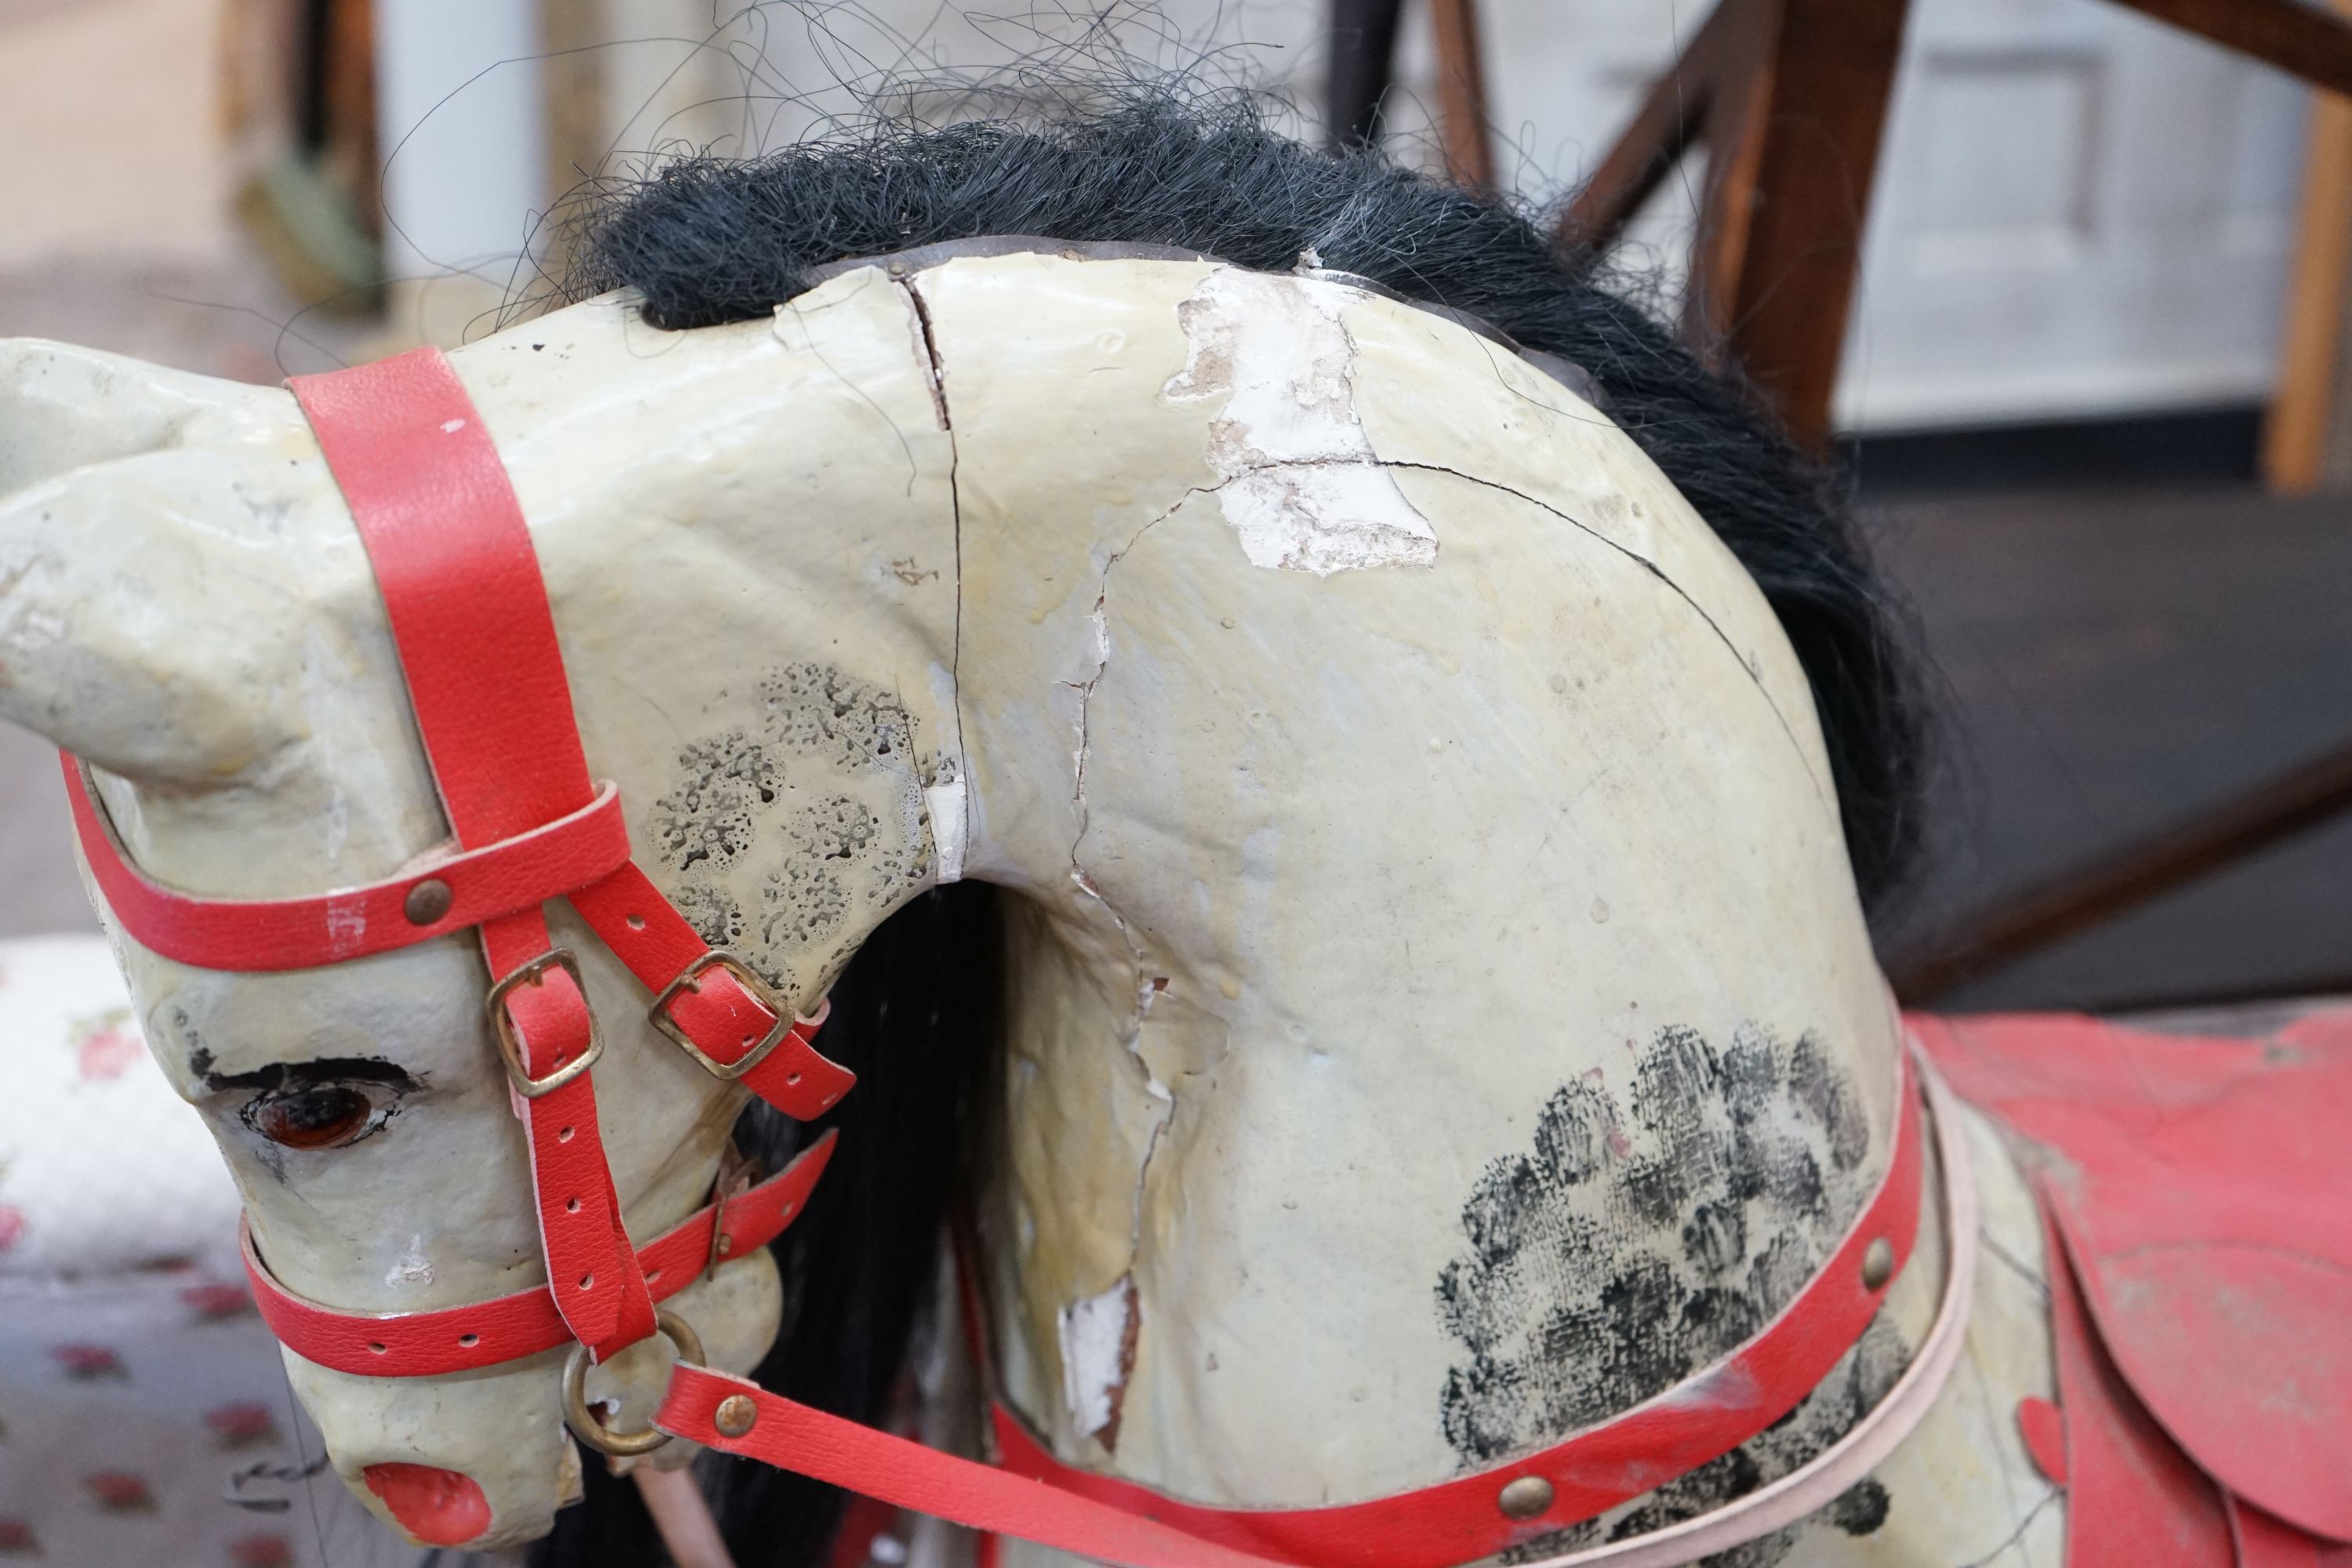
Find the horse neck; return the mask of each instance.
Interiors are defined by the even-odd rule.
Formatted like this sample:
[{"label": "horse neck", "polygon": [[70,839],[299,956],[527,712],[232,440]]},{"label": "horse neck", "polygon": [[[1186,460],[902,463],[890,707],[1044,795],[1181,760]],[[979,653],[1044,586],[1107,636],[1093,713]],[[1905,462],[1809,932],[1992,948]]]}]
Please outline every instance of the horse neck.
[{"label": "horse neck", "polygon": [[[1264,1503],[1303,1451],[1324,1455],[1324,1496],[1375,1495],[1540,1439],[1561,1410],[1596,1418],[1645,1393],[1544,1343],[1538,1316],[1643,1271],[1759,1303],[1820,1258],[1884,1163],[1893,1106],[1893,1034],[1853,900],[1801,687],[1760,599],[1654,468],[1550,383],[1399,308],[1350,297],[1344,335],[1218,334],[1213,268],[1003,258],[904,276],[853,271],[761,321],[640,342],[612,317],[552,317],[525,343],[486,344],[467,374],[494,403],[495,361],[566,352],[610,381],[568,406],[486,407],[544,548],[592,755],[613,757],[665,883],[712,936],[741,944],[806,1005],[887,912],[922,887],[961,875],[1011,889],[1008,1049],[983,1228],[1006,1391],[1064,1452],[1202,1499]],[[1236,395],[1220,342],[1293,356],[1318,397],[1347,397],[1364,450],[1340,461],[1345,504],[1401,520],[1368,553],[1295,570],[1260,549],[1285,498],[1234,467]],[[1747,1196],[1733,1257],[1691,1254],[1691,1213],[1768,1155],[1822,1178]],[[1461,1394],[1497,1359],[1562,1394],[1538,1409]],[[1538,1278],[1513,1249],[1536,1234],[1594,1238],[1569,1276]],[[1433,426],[1444,460],[1395,465],[1372,454]]]}]

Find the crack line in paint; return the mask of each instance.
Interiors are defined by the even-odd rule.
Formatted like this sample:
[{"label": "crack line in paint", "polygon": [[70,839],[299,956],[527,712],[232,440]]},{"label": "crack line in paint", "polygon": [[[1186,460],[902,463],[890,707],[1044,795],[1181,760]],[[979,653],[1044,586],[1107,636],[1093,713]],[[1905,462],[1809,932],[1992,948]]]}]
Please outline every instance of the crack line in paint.
[{"label": "crack line in paint", "polygon": [[1791,744],[1818,798],[1835,813],[1833,795],[1819,777],[1788,719],[1763,681],[1759,671],[1712,616],[1654,561],[1545,501],[1508,485],[1433,463],[1381,458],[1381,466],[1449,475],[1477,486],[1513,496],[1562,521],[1635,563],[1661,581],[1709,627],[1756,687]]},{"label": "crack line in paint", "polygon": [[[949,436],[950,459],[949,479],[955,578],[950,671],[953,716],[956,731],[958,804],[962,818],[954,834],[958,848],[953,869],[958,880],[971,844],[971,772],[965,738],[961,676],[961,628],[964,595],[961,550],[961,452],[948,406],[943,363],[928,305],[913,275],[894,279],[907,297],[926,364],[926,377],[939,428]],[[934,867],[946,871],[945,858],[940,852],[940,826],[933,820]]]}]

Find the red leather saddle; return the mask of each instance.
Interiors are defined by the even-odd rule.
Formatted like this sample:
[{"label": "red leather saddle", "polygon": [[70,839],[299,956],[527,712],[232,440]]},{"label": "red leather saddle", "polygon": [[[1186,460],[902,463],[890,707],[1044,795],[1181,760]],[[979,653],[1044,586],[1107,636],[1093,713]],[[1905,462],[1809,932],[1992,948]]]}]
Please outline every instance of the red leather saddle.
[{"label": "red leather saddle", "polygon": [[2068,1489],[2068,1568],[2352,1566],[2352,1005],[2315,1011],[2265,1038],[2182,1037],[2133,1030],[2084,1016],[2044,1015],[1911,1019],[1916,1037],[1956,1089],[2017,1135],[2043,1205],[2057,1354],[2059,1405],[2028,1400],[2019,1416],[2037,1464]]}]

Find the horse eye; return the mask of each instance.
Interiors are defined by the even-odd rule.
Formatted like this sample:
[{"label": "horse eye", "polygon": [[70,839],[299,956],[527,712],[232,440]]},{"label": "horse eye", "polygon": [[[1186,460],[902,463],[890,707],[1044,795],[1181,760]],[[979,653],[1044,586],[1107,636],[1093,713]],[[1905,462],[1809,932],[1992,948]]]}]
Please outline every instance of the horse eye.
[{"label": "horse eye", "polygon": [[369,1097],[359,1089],[346,1085],[326,1085],[262,1095],[248,1106],[245,1114],[247,1123],[275,1142],[297,1150],[319,1150],[337,1147],[354,1142],[376,1126],[375,1109]]}]

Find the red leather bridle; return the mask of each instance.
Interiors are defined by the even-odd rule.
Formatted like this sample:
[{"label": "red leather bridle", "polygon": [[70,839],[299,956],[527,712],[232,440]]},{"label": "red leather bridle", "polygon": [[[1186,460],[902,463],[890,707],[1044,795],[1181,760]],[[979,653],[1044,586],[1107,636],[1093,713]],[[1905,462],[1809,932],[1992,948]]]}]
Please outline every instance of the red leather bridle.
[{"label": "red leather bridle", "polygon": [[[656,1331],[646,1262],[629,1243],[599,1131],[592,1071],[604,1047],[572,953],[554,947],[541,906],[562,896],[654,994],[651,1019],[712,1073],[740,1082],[787,1115],[807,1120],[835,1104],[855,1080],[807,1043],[822,1017],[800,1020],[737,957],[709,946],[631,860],[615,788],[591,780],[537,557],[495,447],[462,386],[439,353],[423,350],[361,369],[291,382],[358,525],[384,600],[417,723],[456,843],[455,852],[383,881],[306,898],[247,901],[199,898],[152,882],[131,865],[76,759],[64,760],[84,855],[116,921],[148,949],[190,965],[244,972],[311,969],[476,929],[493,979],[487,1002],[530,1152],[548,1284],[527,1309],[491,1303],[456,1332],[438,1334],[440,1313],[368,1331],[355,1354],[340,1353],[345,1319],[280,1288],[248,1245],[249,1270],[273,1328],[299,1353],[341,1370],[391,1376],[446,1373],[504,1360],[492,1348],[544,1340],[550,1308],[565,1333],[600,1359]],[[765,1201],[806,1194],[829,1147],[777,1176]],[[664,1269],[669,1289],[688,1281]]]},{"label": "red leather bridle", "polygon": [[[706,1366],[656,1304],[725,1257],[748,1256],[801,1212],[834,1147],[830,1133],[765,1184],[715,1202],[640,1249],[631,1244],[598,1132],[593,1070],[604,1047],[571,953],[554,948],[541,906],[563,897],[652,994],[650,1019],[708,1070],[803,1120],[835,1105],[854,1080],[809,1044],[822,1016],[798,1019],[740,957],[710,947],[632,861],[614,786],[591,779],[537,557],[501,460],[463,387],[439,353],[423,350],[358,369],[291,382],[356,521],[383,593],[415,713],[455,842],[448,853],[379,882],[310,897],[245,901],[205,898],[156,884],[133,867],[79,763],[64,759],[77,826],[91,871],[117,922],[148,949],[192,966],[248,972],[320,967],[477,929],[492,977],[487,1002],[529,1148],[549,1284],[490,1301],[405,1315],[350,1312],[305,1300],[278,1282],[247,1236],[247,1268],[266,1321],[290,1350],[320,1365],[362,1375],[423,1376],[480,1369],[575,1342],[571,1389],[585,1365],[665,1329],[682,1347],[654,1430],[807,1474],[895,1504],[1134,1568],[1435,1568],[1482,1558],[1594,1517],[1737,1447],[1792,1410],[1857,1341],[1913,1252],[1923,1195],[1921,1078],[1934,1104],[1952,1260],[1936,1326],[1895,1391],[1828,1455],[1704,1521],[1557,1560],[1560,1563],[1677,1563],[1755,1537],[1825,1503],[1909,1430],[1957,1357],[1972,1270],[1973,1192],[1949,1109],[1925,1066],[1904,1068],[1888,1173],[1837,1251],[1785,1310],[1727,1358],[1631,1411],[1511,1463],[1373,1502],[1301,1510],[1203,1509],[1060,1462],[1000,1405],[995,1427],[1001,1468],[957,1458],[789,1401]],[[609,1452],[637,1451],[646,1440],[604,1433],[572,1415],[575,1431]]]}]

